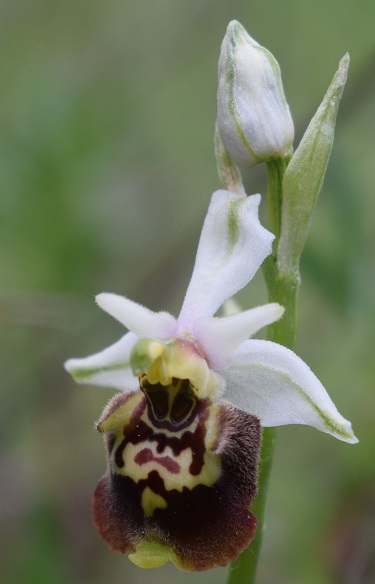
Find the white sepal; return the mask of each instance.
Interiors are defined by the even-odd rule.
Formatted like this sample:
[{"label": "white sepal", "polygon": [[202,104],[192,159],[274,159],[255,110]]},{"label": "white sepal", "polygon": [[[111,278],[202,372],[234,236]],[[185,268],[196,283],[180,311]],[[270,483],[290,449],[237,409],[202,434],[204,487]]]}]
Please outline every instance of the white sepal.
[{"label": "white sepal", "polygon": [[223,374],[227,383],[226,398],[236,406],[257,416],[263,426],[278,426],[288,424],[304,424],[312,426],[341,440],[351,443],[358,442],[352,431],[350,423],[340,415],[323,386],[307,365],[292,351],[273,342],[260,340],[252,340],[243,342],[233,355],[231,364]]},{"label": "white sepal", "polygon": [[274,236],[260,224],[258,216],[258,209],[260,202],[260,195],[255,195],[248,197],[234,194],[228,191],[220,190],[213,194],[206,218],[202,230],[193,272],[178,320],[178,333],[192,332],[194,323],[200,318],[206,316],[212,316],[224,302],[247,284],[252,278],[265,258],[271,251],[271,246]]},{"label": "white sepal", "polygon": [[135,343],[138,339],[134,333],[129,332],[118,341],[102,351],[90,356],[83,358],[73,358],[68,360],[64,365],[65,368],[78,383],[92,384],[109,387],[122,391],[132,390],[138,388],[138,379],[134,376],[130,367],[130,352]]}]

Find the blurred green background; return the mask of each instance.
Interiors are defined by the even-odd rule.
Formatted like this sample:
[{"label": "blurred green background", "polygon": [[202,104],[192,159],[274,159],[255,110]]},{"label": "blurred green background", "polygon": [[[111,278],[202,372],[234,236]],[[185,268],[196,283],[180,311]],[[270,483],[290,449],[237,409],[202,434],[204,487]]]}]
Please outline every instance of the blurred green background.
[{"label": "blurred green background", "polygon": [[[122,293],[154,309],[177,313],[192,269],[199,232],[211,193],[219,187],[213,151],[217,58],[228,21],[236,18],[277,57],[282,68],[285,91],[294,116],[297,144],[346,50],[352,55],[350,73],[339,116],[333,153],[302,262],[298,351],[322,380],[342,414],[350,418],[361,443],[352,447],[303,426],[280,428],[269,499],[265,540],[259,570],[259,584],[372,584],[375,580],[375,479],[374,304],[375,198],[373,190],[375,4],[369,0],[153,0],[66,0],[2,0],[0,7],[0,244],[1,402],[0,483],[1,579],[7,584],[60,584],[225,583],[226,570],[186,575],[169,566],[148,573],[134,566],[124,556],[109,552],[91,525],[90,496],[105,467],[104,448],[93,427],[112,391],[75,385],[61,367],[65,358],[90,354],[119,338],[123,328],[93,305],[94,294],[104,291]],[[267,300],[260,275],[238,298],[246,308]],[[247,176],[247,193],[265,192],[265,170],[259,166]]]}]

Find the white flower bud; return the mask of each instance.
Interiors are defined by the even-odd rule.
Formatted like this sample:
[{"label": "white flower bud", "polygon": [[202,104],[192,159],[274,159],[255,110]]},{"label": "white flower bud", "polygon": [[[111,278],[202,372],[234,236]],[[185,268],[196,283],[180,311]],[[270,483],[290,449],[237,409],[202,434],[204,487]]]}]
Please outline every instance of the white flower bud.
[{"label": "white flower bud", "polygon": [[251,38],[239,22],[233,20],[229,25],[222,44],[219,64],[218,87],[218,113],[217,118],[218,130],[224,146],[233,162],[239,166],[251,166],[255,164],[291,154],[294,135],[294,128],[289,108],[284,95],[279,65],[271,53]]}]

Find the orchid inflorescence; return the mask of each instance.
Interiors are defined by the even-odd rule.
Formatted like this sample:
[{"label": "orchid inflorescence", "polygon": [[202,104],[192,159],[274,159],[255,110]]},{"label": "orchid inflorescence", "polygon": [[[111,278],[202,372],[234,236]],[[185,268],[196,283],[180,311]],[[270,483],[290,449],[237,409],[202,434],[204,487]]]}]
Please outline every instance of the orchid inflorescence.
[{"label": "orchid inflorescence", "polygon": [[[241,188],[213,193],[201,234],[194,269],[178,319],[166,312],[154,312],[122,296],[104,292],[96,297],[98,305],[123,324],[129,332],[113,345],[89,357],[68,360],[65,365],[76,381],[109,387],[119,391],[110,401],[97,424],[98,431],[104,434],[108,455],[108,469],[96,488],[93,505],[94,524],[111,549],[129,553],[132,561],[141,567],[155,567],[170,561],[183,570],[203,570],[226,565],[248,546],[255,534],[258,520],[248,509],[257,492],[257,477],[262,428],[290,424],[307,424],[346,442],[356,442],[350,423],[341,416],[322,385],[306,364],[290,349],[272,341],[251,338],[261,329],[283,318],[284,308],[275,302],[226,316],[215,316],[218,310],[251,280],[265,259],[271,254],[274,235],[260,224],[258,214],[261,195],[247,196]],[[272,55],[252,40],[237,22],[229,25],[223,45],[219,68],[218,136],[227,156],[221,175],[226,176],[230,164],[234,177],[248,156],[248,166],[273,156],[291,158],[293,127],[282,89],[278,66]],[[266,75],[261,75],[263,87],[256,87],[257,79],[241,83],[245,64],[249,59],[256,64],[256,70],[266,67]],[[267,129],[254,110],[276,128],[267,144]],[[262,94],[267,102],[262,109]]]}]

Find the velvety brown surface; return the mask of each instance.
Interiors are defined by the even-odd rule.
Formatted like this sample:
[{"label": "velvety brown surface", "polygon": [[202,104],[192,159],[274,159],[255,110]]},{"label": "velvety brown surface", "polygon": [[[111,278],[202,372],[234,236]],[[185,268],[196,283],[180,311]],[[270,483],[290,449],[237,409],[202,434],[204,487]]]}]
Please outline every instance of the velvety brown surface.
[{"label": "velvety brown surface", "polygon": [[[123,552],[133,551],[143,540],[156,541],[170,547],[177,557],[181,566],[188,570],[204,570],[219,566],[224,566],[241,552],[253,538],[257,523],[256,518],[249,511],[250,504],[256,493],[258,455],[260,440],[260,429],[258,419],[223,402],[216,412],[217,434],[211,456],[220,457],[221,471],[217,480],[210,486],[199,484],[191,489],[183,487],[181,492],[176,489],[167,490],[162,477],[157,470],[150,471],[147,477],[137,480],[119,473],[115,465],[111,464],[111,470],[101,479],[96,490],[93,504],[94,522],[99,532],[111,549]],[[124,437],[112,454],[112,460],[121,460],[121,455],[127,443],[144,443],[145,447],[138,459],[140,466],[151,458],[147,444],[157,443],[157,451],[163,464],[166,457],[162,454],[167,446],[172,447],[174,454],[191,447],[193,462],[200,461],[198,467],[192,463],[190,470],[191,474],[198,474],[202,466],[209,404],[201,402],[198,409],[199,423],[193,433],[188,429],[175,436],[166,436],[160,429],[153,428],[152,424],[134,418],[144,414],[144,409],[139,406],[129,425],[121,429]],[[147,487],[167,502],[166,509],[156,508],[151,517],[146,517],[141,504],[142,494]],[[113,436],[108,435],[108,449],[113,447]],[[116,406],[121,406],[121,398],[116,397]],[[174,467],[169,460],[170,472],[176,471]]]}]

